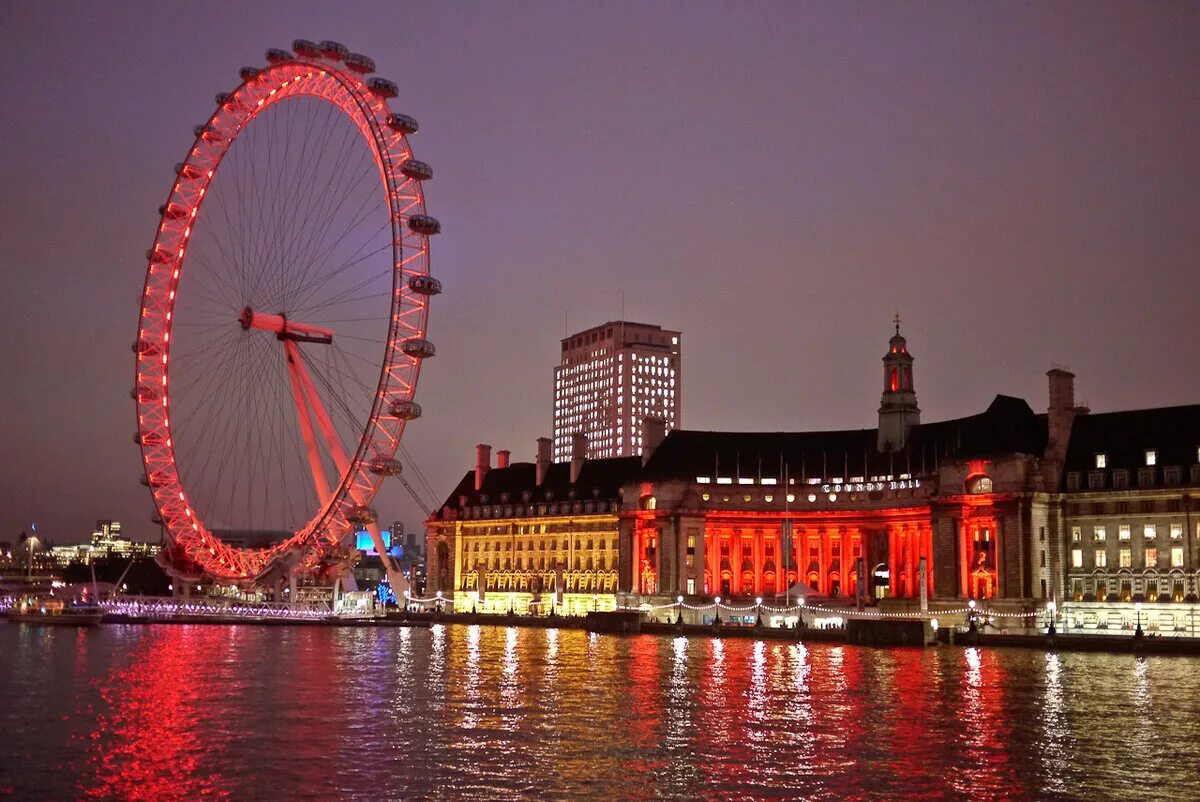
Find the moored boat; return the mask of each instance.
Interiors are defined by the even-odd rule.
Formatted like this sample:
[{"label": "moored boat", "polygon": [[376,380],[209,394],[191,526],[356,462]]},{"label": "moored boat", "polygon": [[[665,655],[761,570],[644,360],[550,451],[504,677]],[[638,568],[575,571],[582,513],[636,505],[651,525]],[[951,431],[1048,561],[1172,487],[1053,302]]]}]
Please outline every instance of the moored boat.
[{"label": "moored boat", "polygon": [[67,601],[51,595],[26,594],[19,599],[8,612],[8,620],[15,622],[49,625],[87,626],[99,624],[104,615],[104,611],[99,605]]}]

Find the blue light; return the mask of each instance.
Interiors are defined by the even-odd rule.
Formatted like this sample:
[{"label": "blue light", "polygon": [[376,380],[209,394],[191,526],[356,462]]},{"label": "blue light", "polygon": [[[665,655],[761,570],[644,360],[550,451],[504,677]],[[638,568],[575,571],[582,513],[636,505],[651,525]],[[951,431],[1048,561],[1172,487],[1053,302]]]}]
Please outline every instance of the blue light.
[{"label": "blue light", "polygon": [[[356,548],[369,554],[376,554],[373,541],[369,533],[365,530],[361,530],[356,533]],[[381,533],[381,535],[386,549],[390,545],[391,533],[384,529]]]}]

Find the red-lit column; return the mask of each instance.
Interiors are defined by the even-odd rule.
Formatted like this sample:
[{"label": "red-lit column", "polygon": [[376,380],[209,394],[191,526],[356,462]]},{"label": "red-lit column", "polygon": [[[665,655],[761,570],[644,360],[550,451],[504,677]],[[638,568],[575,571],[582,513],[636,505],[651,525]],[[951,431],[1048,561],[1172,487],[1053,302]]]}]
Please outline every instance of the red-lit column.
[{"label": "red-lit column", "polygon": [[888,555],[889,577],[890,584],[889,591],[889,595],[895,596],[898,592],[899,584],[899,564],[898,541],[896,529],[895,525],[888,525]]},{"label": "red-lit column", "polygon": [[763,553],[764,551],[763,540],[764,535],[760,530],[756,530],[752,536],[753,540],[754,588],[755,595],[761,595],[763,591]]},{"label": "red-lit column", "polygon": [[963,518],[958,525],[959,558],[960,586],[962,595],[969,599],[972,595],[969,580],[969,567],[972,556],[968,547],[971,541],[967,519]]}]

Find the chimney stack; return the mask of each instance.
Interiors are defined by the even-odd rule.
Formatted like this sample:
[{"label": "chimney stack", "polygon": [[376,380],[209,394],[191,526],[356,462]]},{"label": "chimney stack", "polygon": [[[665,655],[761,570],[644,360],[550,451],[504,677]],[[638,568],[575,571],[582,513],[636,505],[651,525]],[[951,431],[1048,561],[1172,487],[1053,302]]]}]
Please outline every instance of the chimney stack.
[{"label": "chimney stack", "polygon": [[537,438],[536,477],[536,486],[540,487],[544,483],[551,461],[551,455],[552,439],[545,437]]},{"label": "chimney stack", "polygon": [[481,489],[487,474],[490,469],[491,446],[486,444],[478,444],[476,448],[477,450],[477,458],[475,470],[475,489],[477,492]]},{"label": "chimney stack", "polygon": [[580,432],[573,435],[572,440],[572,452],[570,474],[570,481],[572,485],[577,482],[585,461],[588,448],[588,439],[585,433]]},{"label": "chimney stack", "polygon": [[510,451],[506,449],[497,451],[497,463],[496,467],[499,469],[504,469],[509,467],[510,459]]},{"label": "chimney stack", "polygon": [[643,466],[649,461],[666,436],[666,421],[659,417],[648,417],[643,419],[642,426],[642,438],[643,442],[642,453],[642,462]]},{"label": "chimney stack", "polygon": [[[1048,427],[1048,439],[1045,456],[1046,460],[1060,465],[1064,461],[1074,419],[1077,413],[1074,397],[1074,374],[1062,367],[1055,367],[1047,372],[1049,386]],[[1059,477],[1053,477],[1056,486]]]}]

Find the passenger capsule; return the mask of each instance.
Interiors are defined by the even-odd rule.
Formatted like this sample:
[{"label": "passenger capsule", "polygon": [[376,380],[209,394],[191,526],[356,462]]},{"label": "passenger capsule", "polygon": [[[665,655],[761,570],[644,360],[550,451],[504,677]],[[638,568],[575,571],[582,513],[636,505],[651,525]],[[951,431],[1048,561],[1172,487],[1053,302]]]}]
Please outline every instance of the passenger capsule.
[{"label": "passenger capsule", "polygon": [[415,134],[419,128],[418,122],[412,117],[404,114],[396,113],[390,113],[386,119],[386,124],[394,130],[406,135]]},{"label": "passenger capsule", "polygon": [[258,68],[247,66],[240,69],[239,75],[244,82],[248,82],[257,78],[262,73]]},{"label": "passenger capsule", "polygon": [[398,87],[393,81],[378,77],[374,77],[367,80],[367,86],[368,90],[378,97],[385,99],[395,98],[398,94]]},{"label": "passenger capsule", "polygon": [[436,353],[434,345],[430,341],[420,338],[412,338],[402,341],[401,350],[407,355],[419,359],[423,359],[433,357]]},{"label": "passenger capsule", "polygon": [[420,405],[414,401],[408,400],[394,400],[389,407],[389,413],[394,417],[404,420],[413,420],[422,416],[422,409]]},{"label": "passenger capsule", "polygon": [[347,68],[360,74],[366,74],[376,71],[376,65],[373,59],[358,53],[349,53],[344,60]]},{"label": "passenger capsule", "polygon": [[292,46],[292,50],[297,54],[308,57],[316,57],[320,55],[318,45],[306,39],[298,39],[293,41]]},{"label": "passenger capsule", "polygon": [[145,386],[136,386],[131,391],[131,398],[141,403],[150,403],[159,400],[159,393],[153,387]]},{"label": "passenger capsule", "polygon": [[379,457],[372,460],[368,466],[368,470],[374,474],[384,476],[396,476],[402,473],[402,465],[398,460],[390,458]]},{"label": "passenger capsule", "polygon": [[340,61],[346,58],[349,54],[348,48],[340,43],[329,40],[325,40],[320,42],[317,46],[321,56],[332,61]]},{"label": "passenger capsule", "polygon": [[429,235],[434,235],[441,232],[441,227],[440,223],[436,218],[426,215],[411,215],[408,220],[408,225],[411,231],[418,234]]},{"label": "passenger capsule", "polygon": [[348,508],[346,518],[349,523],[358,526],[365,526],[376,522],[378,517],[374,509],[365,505],[358,505]]},{"label": "passenger capsule", "polygon": [[149,261],[154,264],[160,264],[168,262],[172,260],[172,253],[155,248],[151,248],[146,251],[146,256]]},{"label": "passenger capsule", "polygon": [[215,97],[215,101],[217,105],[225,105],[232,95],[229,93],[218,93]]},{"label": "passenger capsule", "polygon": [[400,170],[406,177],[416,180],[423,181],[432,179],[433,175],[431,166],[421,161],[410,158],[401,163]]},{"label": "passenger capsule", "polygon": [[138,340],[132,344],[132,349],[135,354],[147,356],[156,356],[159,352],[158,344],[145,340]]},{"label": "passenger capsule", "polygon": [[265,56],[268,63],[274,64],[278,64],[286,62],[292,59],[292,53],[285,50],[272,48],[267,50]]},{"label": "passenger capsule", "polygon": [[439,295],[442,291],[442,284],[438,279],[425,275],[412,276],[408,281],[409,290],[417,294],[428,296]]},{"label": "passenger capsule", "polygon": [[167,204],[159,207],[158,211],[160,216],[168,219],[175,220],[184,218],[188,216],[190,212],[187,208],[176,204]]}]

